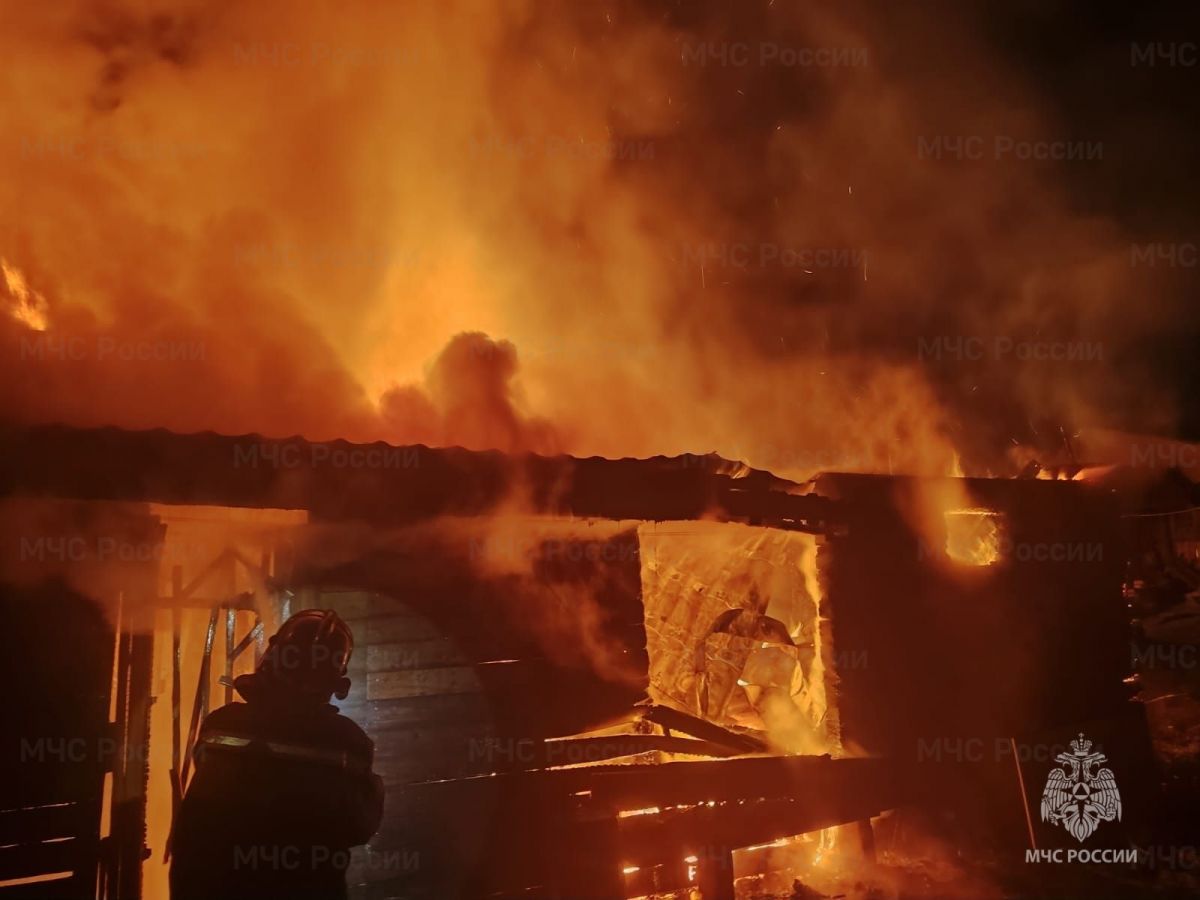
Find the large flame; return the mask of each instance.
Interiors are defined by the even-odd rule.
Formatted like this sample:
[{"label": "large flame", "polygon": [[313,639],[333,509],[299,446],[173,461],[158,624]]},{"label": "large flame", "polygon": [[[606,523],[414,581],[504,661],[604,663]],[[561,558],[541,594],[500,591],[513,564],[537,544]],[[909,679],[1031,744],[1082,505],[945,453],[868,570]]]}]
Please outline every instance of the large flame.
[{"label": "large flame", "polygon": [[[300,7],[284,3],[78,2],[24,5],[10,14],[0,48],[20,78],[0,81],[5,179],[0,191],[0,247],[11,304],[0,411],[8,418],[402,441],[623,456],[713,450],[794,476],[831,468],[946,474],[956,449],[993,458],[1036,423],[1087,420],[1099,399],[1119,406],[1144,385],[1143,373],[1105,363],[1163,323],[1163,303],[1130,304],[1129,240],[1113,226],[1073,214],[1046,167],[1019,160],[956,164],[920,153],[933,136],[991,131],[1023,140],[1057,135],[1054,122],[1031,118],[1027,93],[961,20],[914,11],[895,18],[855,3],[827,8],[781,3],[756,11],[719,4],[535,4],[526,0]],[[1026,344],[1102,344],[1099,362],[1021,354]],[[957,47],[954,88],[923,64],[927,51]],[[796,65],[797,47],[837,50],[829,64]],[[712,56],[721,50],[754,56],[745,66]]]},{"label": "large flame", "polygon": [[9,313],[15,321],[36,332],[46,331],[48,325],[48,304],[42,295],[30,289],[22,272],[9,264],[7,260],[0,258],[0,273],[3,277],[4,285],[11,302]]}]

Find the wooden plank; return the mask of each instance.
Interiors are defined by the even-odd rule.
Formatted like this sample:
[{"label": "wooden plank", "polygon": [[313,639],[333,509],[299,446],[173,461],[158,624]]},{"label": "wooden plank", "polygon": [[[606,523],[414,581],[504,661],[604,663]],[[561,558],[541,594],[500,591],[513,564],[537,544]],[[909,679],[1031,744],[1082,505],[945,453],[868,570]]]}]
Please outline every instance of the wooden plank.
[{"label": "wooden plank", "polygon": [[0,849],[0,880],[14,879],[52,872],[74,871],[81,861],[81,843],[76,837],[65,840],[27,844],[21,844]]},{"label": "wooden plank", "polygon": [[471,663],[458,644],[448,637],[432,639],[373,644],[366,648],[366,668],[368,672],[377,672],[467,665]]},{"label": "wooden plank", "polygon": [[355,625],[361,620],[367,619],[373,612],[372,594],[361,591],[329,591],[321,590],[314,601],[320,609],[334,609],[339,616],[348,623]]},{"label": "wooden plank", "polygon": [[[462,615],[442,615],[436,620],[415,614],[375,616],[354,625],[361,646],[444,639],[456,641],[465,659],[474,662],[487,662],[500,659],[520,658],[532,655],[544,655],[536,634],[527,624],[518,627],[497,618],[487,622],[483,618],[485,612],[478,603],[473,608],[464,601],[460,609]],[[472,608],[477,609],[477,614],[468,614]]]},{"label": "wooden plank", "polygon": [[477,693],[480,688],[480,681],[473,666],[461,666],[391,672],[368,673],[367,682],[367,700],[395,699],[445,694],[458,694]]},{"label": "wooden plank", "polygon": [[[581,791],[590,791],[595,802],[616,811],[714,802],[728,802],[766,797],[800,798],[813,803],[817,797],[847,792],[893,801],[903,799],[915,789],[919,773],[903,763],[873,759],[831,759],[827,757],[752,757],[706,761],[671,762],[658,765],[603,765],[573,769],[556,769],[502,776],[505,788],[524,797],[566,797]],[[421,785],[413,791],[435,791],[438,798],[452,801],[460,791],[464,800],[479,787],[469,782],[452,782],[445,785]]]},{"label": "wooden plank", "polygon": [[[799,795],[810,799],[820,791],[834,792],[841,785],[856,784],[856,790],[880,789],[876,793],[898,793],[907,782],[900,774],[899,763],[893,766],[874,759],[831,759],[826,756],[793,756],[789,757],[756,757],[725,760],[670,763],[655,767],[599,767],[590,777],[590,788],[596,797],[603,797],[617,809],[639,809],[653,806],[678,805],[711,801],[733,801],[746,798]],[[890,778],[894,782],[888,791]]]},{"label": "wooden plank", "polygon": [[491,724],[481,717],[458,719],[449,718],[415,724],[397,724],[373,727],[371,734],[381,752],[388,747],[439,740],[447,742],[461,739],[464,743],[470,739],[491,734]]},{"label": "wooden plank", "polygon": [[391,700],[382,700],[365,704],[365,717],[371,723],[372,729],[384,729],[394,726],[415,726],[457,721],[487,721],[489,717],[489,707],[486,697],[480,694],[435,695]]},{"label": "wooden plank", "polygon": [[0,812],[0,846],[77,835],[81,830],[81,807],[76,803],[66,803],[11,810]]},{"label": "wooden plank", "polygon": [[527,738],[518,739],[486,735],[480,732],[448,731],[377,736],[376,771],[386,778],[406,778],[413,780],[526,771],[598,762],[625,757],[632,757],[656,751],[701,757],[730,756],[731,750],[707,742],[653,735],[620,735],[545,741]]},{"label": "wooden plank", "polygon": [[703,846],[745,847],[852,822],[881,813],[894,805],[886,798],[844,793],[838,796],[823,795],[815,802],[806,799],[786,800],[773,799],[711,806],[704,805],[657,815],[632,816],[620,819],[622,857],[628,864],[648,866],[679,858],[688,850]]},{"label": "wooden plank", "polygon": [[382,779],[387,796],[394,796],[408,789],[412,784],[436,780],[446,777],[463,777],[461,776],[454,776],[430,775],[423,764],[413,763],[406,767],[399,764],[394,769],[382,770],[376,768],[376,773]]},{"label": "wooden plank", "polygon": [[[704,846],[738,847],[860,819],[873,812],[894,807],[906,799],[906,771],[901,767],[876,760],[833,760],[817,757],[736,759],[716,762],[591,767],[403,785],[402,778],[384,778],[392,789],[392,813],[376,840],[379,846],[420,846],[422,864],[429,860],[428,876],[438,878],[435,846],[427,855],[422,836],[436,831],[436,846],[457,846],[454,838],[471,836],[482,844],[479,866],[493,889],[510,889],[522,883],[539,884],[548,860],[595,845],[587,823],[607,820],[618,825],[620,851],[610,854],[621,862],[646,866],[679,861],[685,853],[699,853]],[[616,810],[671,806],[680,803],[694,804],[689,809],[615,819]],[[480,822],[479,809],[487,809],[495,830]],[[583,791],[593,792],[584,801],[573,795]],[[523,828],[510,827],[519,820]]]},{"label": "wooden plank", "polygon": [[[39,881],[13,885],[0,889],[0,896],[6,900],[64,900],[64,898],[78,898],[78,900],[89,900],[93,895],[91,890],[94,886],[86,884],[80,875],[75,874],[64,877],[57,877]],[[54,875],[62,873],[47,873]]]},{"label": "wooden plank", "polygon": [[478,759],[472,759],[468,753],[449,754],[436,748],[426,748],[421,752],[406,757],[402,756],[379,759],[375,762],[374,770],[388,786],[401,786],[416,782],[461,778],[488,774],[493,771],[500,771]]},{"label": "wooden plank", "polygon": [[427,618],[411,615],[374,616],[365,621],[366,633],[366,644],[371,645],[402,641],[434,639],[444,637],[445,633]]},{"label": "wooden plank", "polygon": [[497,732],[525,737],[547,737],[585,732],[627,715],[634,705],[645,698],[644,691],[636,685],[604,680],[587,668],[563,668],[545,660],[530,659],[507,664],[481,665],[476,668],[480,681],[491,705]]},{"label": "wooden plank", "polygon": [[485,749],[471,748],[469,739],[464,737],[447,745],[432,742],[407,744],[403,753],[395,750],[375,756],[374,770],[381,775],[397,774],[403,771],[416,773],[412,780],[425,780],[443,777],[464,777],[468,775],[510,770],[489,759]]},{"label": "wooden plank", "polygon": [[764,752],[768,749],[764,741],[752,736],[733,732],[707,721],[665,706],[653,705],[646,711],[645,718],[664,727],[746,752]]},{"label": "wooden plank", "polygon": [[658,735],[621,734],[613,735],[581,737],[545,741],[543,746],[544,757],[538,761],[548,767],[594,762],[641,754],[653,751],[701,757],[728,757],[737,755],[738,751],[707,741]]}]

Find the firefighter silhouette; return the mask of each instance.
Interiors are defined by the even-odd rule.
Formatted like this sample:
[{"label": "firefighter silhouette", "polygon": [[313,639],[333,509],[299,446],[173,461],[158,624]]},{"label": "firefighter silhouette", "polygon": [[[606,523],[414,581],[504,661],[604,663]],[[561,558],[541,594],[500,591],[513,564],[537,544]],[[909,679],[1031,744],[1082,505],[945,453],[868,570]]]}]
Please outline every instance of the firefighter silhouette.
[{"label": "firefighter silhouette", "polygon": [[330,702],[331,694],[344,700],[351,684],[345,673],[354,646],[350,630],[334,611],[305,610],[291,617],[272,638],[254,674],[239,676],[233,684],[245,702],[232,702],[212,712],[201,725],[195,749],[196,772],[180,804],[171,839],[171,895],[174,900],[204,900],[254,898],[345,898],[349,848],[366,842],[380,825],[383,791],[381,779],[371,771],[374,745],[358,725],[340,714]]}]

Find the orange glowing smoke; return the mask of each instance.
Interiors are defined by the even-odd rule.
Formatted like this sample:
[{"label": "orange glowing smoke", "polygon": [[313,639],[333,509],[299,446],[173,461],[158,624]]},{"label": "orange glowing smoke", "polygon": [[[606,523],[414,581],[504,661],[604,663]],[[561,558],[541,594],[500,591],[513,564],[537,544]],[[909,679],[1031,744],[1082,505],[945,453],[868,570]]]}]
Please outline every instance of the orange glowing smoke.
[{"label": "orange glowing smoke", "polygon": [[[1012,422],[1086,419],[1097,402],[1145,395],[1143,372],[1010,361],[977,370],[922,359],[921,340],[1035,335],[1103,340],[1110,351],[1159,325],[1163,309],[1128,302],[1127,240],[1107,223],[1078,219],[1037,166],[948,165],[917,157],[917,137],[987,126],[1006,134],[1039,136],[1055,125],[1030,118],[1024,91],[959,22],[883,17],[852,4],[829,9],[776,3],[765,16],[701,3],[671,13],[634,5],[450,2],[320,5],[80,0],[11,9],[0,43],[12,77],[1,80],[0,254],[7,260],[0,414],[9,419],[437,443],[615,456],[715,451],[793,476],[829,468],[945,474],[958,444],[1007,444]],[[751,23],[771,42],[861,50],[852,66],[787,68],[705,65],[695,49],[741,40]],[[944,47],[957,48],[954,84],[912,61]]]}]

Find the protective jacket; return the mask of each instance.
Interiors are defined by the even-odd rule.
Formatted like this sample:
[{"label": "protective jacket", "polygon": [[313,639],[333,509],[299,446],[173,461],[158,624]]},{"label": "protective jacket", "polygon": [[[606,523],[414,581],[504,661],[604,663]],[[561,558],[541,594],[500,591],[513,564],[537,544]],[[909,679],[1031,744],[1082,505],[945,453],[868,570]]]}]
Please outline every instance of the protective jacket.
[{"label": "protective jacket", "polygon": [[241,900],[245,898],[288,898],[292,900],[339,900],[346,896],[345,874],[351,847],[365,843],[378,828],[382,814],[383,782],[371,772],[374,745],[361,728],[330,705],[287,690],[275,681],[258,674],[239,677],[234,685],[246,702],[233,702],[210,713],[200,728],[195,751],[196,772],[179,808],[172,835],[171,893],[173,900]]}]

